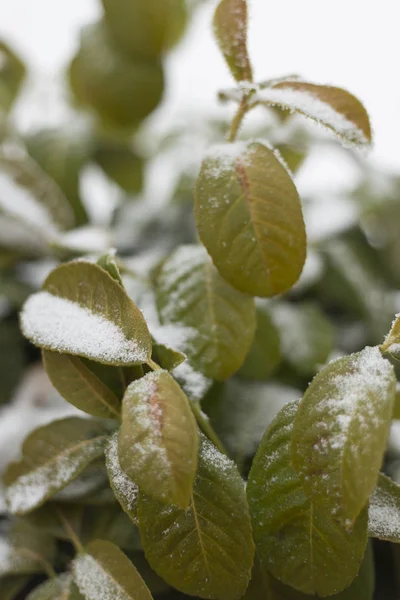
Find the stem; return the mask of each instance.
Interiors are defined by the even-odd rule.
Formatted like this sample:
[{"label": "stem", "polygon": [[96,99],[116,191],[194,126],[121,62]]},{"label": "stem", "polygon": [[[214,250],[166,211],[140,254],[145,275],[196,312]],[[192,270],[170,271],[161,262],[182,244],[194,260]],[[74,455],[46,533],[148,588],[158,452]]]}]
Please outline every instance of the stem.
[{"label": "stem", "polygon": [[146,364],[154,371],[157,370],[161,370],[162,368],[150,358],[149,359]]},{"label": "stem", "polygon": [[228,455],[227,451],[214,430],[211,425],[205,414],[201,410],[199,402],[191,402],[192,411],[201,430],[213,443],[222,454]]},{"label": "stem", "polygon": [[236,138],[240,127],[244,117],[247,112],[248,108],[248,99],[244,96],[241,101],[239,105],[238,109],[233,119],[230,130],[228,136],[228,142],[233,142]]},{"label": "stem", "polygon": [[57,512],[61,522],[67,534],[75,549],[79,553],[85,553],[84,548],[80,540],[69,523],[67,519],[63,513],[59,508]]}]

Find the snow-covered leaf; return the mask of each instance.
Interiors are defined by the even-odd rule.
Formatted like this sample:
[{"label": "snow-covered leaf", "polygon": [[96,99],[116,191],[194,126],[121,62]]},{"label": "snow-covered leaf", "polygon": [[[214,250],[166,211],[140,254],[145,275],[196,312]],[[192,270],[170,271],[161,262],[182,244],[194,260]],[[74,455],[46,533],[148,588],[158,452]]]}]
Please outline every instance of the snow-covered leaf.
[{"label": "snow-covered leaf", "polygon": [[[43,350],[43,357],[44,366],[51,382],[63,398],[84,412],[100,418],[119,418],[121,403],[119,399],[115,394],[97,374],[91,370],[90,366],[97,363],[73,355]],[[101,365],[102,369],[115,369],[116,367]]]},{"label": "snow-covered leaf", "polygon": [[256,141],[248,141],[217,146],[211,149],[203,162],[196,186],[195,199],[195,216],[200,239],[206,247],[222,276],[237,289],[255,296],[267,297],[282,293],[292,287],[299,277],[305,261],[306,249],[306,236],[300,200],[294,184],[287,170],[275,153],[263,143]]},{"label": "snow-covered leaf", "polygon": [[185,245],[178,248],[162,266],[157,279],[157,300],[161,321],[164,325],[175,324],[180,327],[179,331],[187,334],[187,339],[182,341],[179,349],[185,353],[193,367],[208,377],[220,380],[228,378],[241,366],[253,340],[255,328],[255,314],[254,301],[248,296],[231,287],[219,274],[209,259],[205,250],[200,246]]},{"label": "snow-covered leaf", "polygon": [[121,467],[126,474],[148,495],[165,503],[175,504],[185,508],[189,505],[197,464],[198,440],[197,425],[186,396],[171,375],[166,370],[157,370],[130,384],[123,398],[121,429],[119,435],[118,450]]},{"label": "snow-covered leaf", "polygon": [[284,407],[274,420],[264,436],[253,463],[249,476],[247,492],[257,553],[263,565],[271,574],[282,582],[305,594],[315,594],[323,597],[339,592],[349,586],[357,575],[367,542],[367,510],[365,509],[355,523],[351,534],[336,520],[325,513],[319,506],[308,499],[291,461],[291,438],[294,420],[299,404],[295,402]]},{"label": "snow-covered leaf", "polygon": [[286,360],[300,375],[307,376],[314,375],[319,367],[325,363],[333,349],[334,337],[334,331],[332,326],[317,304],[308,302],[293,304],[281,302],[272,309],[273,320],[279,330],[282,354]]},{"label": "snow-covered leaf", "polygon": [[215,35],[221,51],[231,71],[234,78],[238,81],[252,81],[253,78],[252,69],[247,49],[247,29],[248,25],[247,4],[247,0],[221,0],[215,12],[213,23]]},{"label": "snow-covered leaf", "polygon": [[371,144],[372,134],[368,113],[360,101],[350,93],[340,88],[324,85],[314,84],[297,80],[291,81],[280,81],[270,87],[266,87],[253,96],[253,101],[272,106],[278,106],[284,109],[298,112],[331,129],[347,145],[365,146]]},{"label": "snow-covered leaf", "polygon": [[98,540],[87,545],[86,552],[77,556],[73,563],[73,576],[79,590],[86,600],[151,600],[152,596],[142,578],[134,566],[122,551],[115,545],[106,541]]},{"label": "snow-covered leaf", "polygon": [[293,462],[308,496],[317,503],[323,504],[327,512],[350,527],[365,505],[377,482],[387,442],[396,390],[396,379],[392,365],[382,357],[378,347],[367,347],[362,351],[334,361],[317,374],[307,390],[299,406],[293,429]]},{"label": "snow-covered leaf", "polygon": [[110,438],[105,451],[107,472],[109,477],[110,483],[116,498],[123,509],[134,523],[138,525],[137,513],[138,487],[136,483],[122,470],[118,454],[118,439],[119,433],[115,432]]},{"label": "snow-covered leaf", "polygon": [[186,510],[164,505],[154,501],[140,493],[138,510],[139,526],[146,557],[154,570],[169,584],[184,593],[208,599],[223,600],[236,600],[242,596],[250,578],[254,552],[248,509],[242,480],[233,462],[219,452],[206,438],[202,435],[199,459],[199,464],[190,505]]},{"label": "snow-covered leaf", "polygon": [[40,506],[47,500],[64,488],[72,481],[92,462],[103,454],[109,432],[102,423],[95,420],[72,417],[54,422],[37,429],[28,436],[22,447],[22,459],[9,465],[4,477],[4,482],[6,486],[6,498],[10,511],[15,514],[25,514]]},{"label": "snow-covered leaf", "polygon": [[96,264],[83,261],[74,261],[64,264],[53,270],[45,281],[42,291],[31,296],[25,304],[21,316],[21,325],[24,335],[37,346],[54,351],[82,356],[104,364],[120,366],[147,363],[151,353],[151,337],[142,314],[120,286],[109,274]]},{"label": "snow-covered leaf", "polygon": [[72,579],[72,576],[68,574],[62,574],[56,578],[48,580],[35,589],[28,595],[27,600],[83,600],[83,596],[78,591]]},{"label": "snow-covered leaf", "polygon": [[369,511],[368,534],[372,537],[391,542],[400,543],[400,486],[390,479],[381,473],[379,477],[377,485],[370,498],[369,507]]},{"label": "snow-covered leaf", "polygon": [[381,347],[382,352],[387,352],[395,355],[400,352],[400,315],[398,314],[394,318],[391,328],[384,341]]},{"label": "snow-covered leaf", "polygon": [[4,576],[46,572],[47,563],[52,563],[56,553],[56,548],[55,543],[52,537],[42,532],[37,531],[24,522],[20,521],[11,527],[7,534],[7,538],[0,537],[0,578]]}]

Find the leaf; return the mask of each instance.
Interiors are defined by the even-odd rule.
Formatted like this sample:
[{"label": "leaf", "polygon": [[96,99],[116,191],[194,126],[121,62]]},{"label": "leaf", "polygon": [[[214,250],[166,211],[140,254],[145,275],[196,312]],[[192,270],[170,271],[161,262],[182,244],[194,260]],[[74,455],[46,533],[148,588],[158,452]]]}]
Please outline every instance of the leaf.
[{"label": "leaf", "polygon": [[8,530],[6,538],[0,538],[0,577],[14,575],[21,575],[46,572],[48,565],[53,562],[56,552],[56,546],[53,539],[45,533],[37,531],[22,521],[18,521]]},{"label": "leaf", "polygon": [[134,523],[138,525],[137,512],[137,503],[139,490],[137,484],[122,470],[118,454],[118,439],[119,433],[115,432],[110,438],[105,450],[107,472],[110,482],[112,488],[116,498],[125,512]]},{"label": "leaf", "polygon": [[52,499],[56,502],[69,503],[73,504],[78,503],[82,505],[94,505],[108,503],[114,503],[115,499],[113,494],[108,485],[108,480],[103,457],[91,463],[70,483],[64,488],[55,494]]},{"label": "leaf", "polygon": [[63,574],[55,578],[47,581],[36,588],[28,595],[27,600],[83,600],[83,596],[78,591],[73,583],[71,575],[67,574]]},{"label": "leaf", "polygon": [[253,96],[253,101],[270,106],[276,106],[293,111],[299,112],[331,130],[340,138],[345,145],[367,146],[371,143],[372,135],[368,113],[360,101],[354,96],[345,90],[335,87],[310,83],[297,80],[291,81],[280,81],[269,87],[265,87]]},{"label": "leaf", "polygon": [[21,379],[24,363],[23,339],[16,323],[9,321],[0,321],[0,405],[10,399],[14,391]]},{"label": "leaf", "polygon": [[254,303],[251,298],[232,288],[218,273],[210,261],[205,250],[200,246],[189,245],[179,247],[162,266],[157,278],[157,302],[162,325],[175,324],[180,326],[182,332],[187,334],[180,349],[187,355],[194,368],[208,377],[220,380],[230,377],[242,364],[251,344],[255,329],[255,314]]},{"label": "leaf", "polygon": [[116,281],[124,288],[124,286],[117,262],[116,260],[115,251],[111,251],[106,254],[102,256],[98,259],[97,264],[102,268]]},{"label": "leaf", "polygon": [[393,320],[391,328],[385,339],[383,343],[380,347],[382,352],[386,353],[387,352],[395,355],[399,352],[400,348],[400,315],[396,315],[395,319]]},{"label": "leaf", "polygon": [[217,268],[225,279],[237,289],[255,296],[268,297],[285,292],[298,280],[305,261],[306,247],[306,235],[299,196],[286,168],[265,144],[255,141],[247,141],[213,147],[203,162],[197,182],[195,194],[195,214],[197,227],[200,238],[210,254]]},{"label": "leaf", "polygon": [[61,265],[53,270],[45,281],[42,292],[32,295],[25,304],[21,316],[21,327],[25,336],[36,345],[44,349],[82,356],[104,364],[120,366],[146,363],[149,359],[151,351],[151,338],[143,316],[118,283],[97,264],[81,261],[74,261]]},{"label": "leaf", "polygon": [[63,540],[70,541],[69,533],[65,532],[64,521],[68,522],[69,526],[79,537],[82,524],[83,514],[83,506],[78,504],[63,504],[55,502],[51,502],[44,505],[24,516],[24,521],[34,528],[55,538]]},{"label": "leaf", "polygon": [[117,45],[133,60],[144,59],[156,59],[178,41],[184,32],[187,18],[187,8],[185,0],[135,0],[135,2],[128,2],[124,0],[102,0],[107,24],[111,31]]},{"label": "leaf", "polygon": [[31,156],[50,177],[56,182],[67,198],[74,214],[74,226],[79,226],[87,223],[88,217],[85,207],[80,196],[80,171],[90,158],[92,151],[90,133],[84,130],[81,125],[77,127],[73,122],[66,127],[49,128],[38,131],[26,139],[27,148]]},{"label": "leaf", "polygon": [[293,427],[293,462],[308,496],[316,502],[324,504],[326,510],[347,525],[351,524],[366,504],[376,484],[385,451],[395,396],[396,382],[393,367],[382,357],[378,348],[367,347],[361,352],[336,360],[323,369],[313,380],[302,399]]},{"label": "leaf", "polygon": [[165,506],[140,493],[138,510],[140,530],[146,557],[154,570],[168,583],[183,593],[218,600],[238,600],[243,594],[250,578],[254,552],[249,515],[242,480],[233,462],[219,452],[203,435],[200,448],[199,463],[190,506],[185,510],[170,506]]},{"label": "leaf", "polygon": [[264,380],[269,378],[275,371],[281,360],[280,338],[279,332],[272,319],[268,307],[263,304],[256,303],[256,330],[252,345],[246,357],[245,361],[239,371],[239,376],[249,379],[256,380]]},{"label": "leaf", "polygon": [[289,364],[301,375],[307,376],[314,375],[320,366],[327,361],[334,346],[334,331],[332,325],[316,303],[308,302],[291,304],[281,302],[272,309],[272,317],[280,334],[282,354]]},{"label": "leaf", "polygon": [[220,49],[229,67],[234,78],[238,81],[253,81],[252,68],[248,54],[247,47],[247,31],[248,25],[247,4],[247,0],[221,0],[215,12],[213,21],[214,31]]},{"label": "leaf", "polygon": [[3,477],[6,488],[6,500],[10,511],[14,514],[23,515],[37,508],[65,487],[74,479],[92,462],[103,454],[108,432],[103,424],[94,420],[72,417],[55,421],[32,432],[26,439],[22,448],[22,459],[18,462],[10,463]]},{"label": "leaf", "polygon": [[118,547],[108,541],[97,540],[88,545],[84,554],[80,554],[73,562],[73,576],[79,590],[86,600],[105,600],[109,599],[122,600],[151,600],[152,597],[147,587],[135,567]]},{"label": "leaf", "polygon": [[[44,350],[43,355],[44,367],[51,382],[63,398],[81,410],[95,417],[119,419],[121,404],[119,399],[107,385],[91,371],[90,366],[77,356]],[[103,365],[104,368],[114,368]]]},{"label": "leaf", "polygon": [[153,338],[153,345],[152,360],[158,364],[161,368],[168,371],[172,371],[185,361],[186,357],[183,353],[176,350],[165,344],[155,342]]},{"label": "leaf", "polygon": [[0,41],[0,110],[9,111],[17,97],[26,74],[26,70],[25,66],[21,60],[17,55],[4,41]]},{"label": "leaf", "polygon": [[368,530],[369,536],[383,540],[396,543],[400,543],[400,486],[390,479],[381,473],[378,480],[377,485],[370,498]]},{"label": "leaf", "polygon": [[104,506],[89,506],[85,510],[83,525],[80,537],[82,543],[86,544],[94,540],[99,539],[110,542],[122,549],[128,551],[134,551],[141,550],[141,542],[138,528],[131,522],[129,518],[116,502],[112,505]]},{"label": "leaf", "polygon": [[7,577],[0,577],[0,584],[2,595],[2,600],[16,600],[21,597],[20,594],[26,587],[30,579],[30,576],[11,576]]},{"label": "leaf", "polygon": [[136,154],[129,146],[100,143],[95,150],[94,159],[108,177],[116,183],[126,192],[130,194],[138,194],[142,190],[144,175],[144,166],[143,159]]},{"label": "leaf", "polygon": [[122,408],[122,422],[119,435],[119,458],[122,469],[139,487],[145,493],[165,503],[175,504],[184,508],[189,505],[197,464],[198,438],[197,425],[186,396],[170,374],[162,369],[147,374],[141,379],[130,384],[124,396]]},{"label": "leaf", "polygon": [[336,593],[349,586],[357,574],[364,552],[367,541],[367,513],[365,509],[355,523],[351,534],[317,504],[310,501],[305,494],[301,482],[292,465],[291,458],[291,439],[293,424],[299,403],[295,402],[285,406],[277,416],[265,434],[252,465],[247,486],[247,492],[257,552],[262,564],[271,574],[282,582],[305,594],[316,594],[323,597]]},{"label": "leaf", "polygon": [[[164,77],[161,62],[158,57],[150,61],[132,60],[119,50],[112,37],[106,24],[102,21],[85,27],[82,32],[80,49],[71,64],[69,72],[70,85],[79,102],[94,109],[107,126],[131,129],[135,127],[156,108],[162,97],[164,85]],[[132,22],[129,22],[130,36],[132,33]]]}]

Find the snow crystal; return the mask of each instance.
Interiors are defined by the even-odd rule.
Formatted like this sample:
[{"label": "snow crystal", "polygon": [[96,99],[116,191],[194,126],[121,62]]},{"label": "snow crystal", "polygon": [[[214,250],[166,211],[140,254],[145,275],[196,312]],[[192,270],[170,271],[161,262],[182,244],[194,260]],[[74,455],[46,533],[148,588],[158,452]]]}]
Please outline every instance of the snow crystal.
[{"label": "snow crystal", "polygon": [[390,493],[379,487],[372,495],[369,508],[369,529],[375,537],[388,540],[392,539],[398,541],[400,538],[400,508],[398,500],[392,497]]},{"label": "snow crystal", "polygon": [[44,291],[33,295],[25,303],[21,316],[21,326],[25,336],[38,346],[61,352],[91,357],[105,363],[135,364],[147,362],[147,350],[137,340],[127,339],[120,328],[112,322],[69,300],[58,297]]},{"label": "snow crystal", "polygon": [[211,387],[213,383],[213,380],[208,378],[198,371],[195,370],[187,360],[175,368],[172,373],[174,377],[178,381],[188,398],[193,401],[198,401],[202,399]]},{"label": "snow crystal", "polygon": [[207,471],[211,466],[219,473],[227,473],[235,469],[235,463],[224,454],[223,454],[204,436],[202,436],[202,441],[200,455],[200,460],[204,461]]},{"label": "snow crystal", "polygon": [[125,591],[103,568],[93,557],[88,554],[84,554],[77,557],[73,563],[74,578],[81,594],[88,600],[99,600],[100,597],[103,600],[131,600],[131,597]]},{"label": "snow crystal", "polygon": [[253,98],[255,102],[265,103],[282,106],[292,111],[297,110],[331,128],[349,143],[364,146],[368,144],[368,140],[362,130],[353,122],[337,111],[329,104],[320,100],[317,96],[308,91],[302,91],[297,89],[285,88],[266,88],[256,94]]},{"label": "snow crystal", "polygon": [[218,178],[223,176],[225,172],[231,170],[236,160],[244,155],[245,152],[248,151],[248,141],[237,141],[233,143],[216,144],[210,147],[206,156],[207,165],[204,174],[205,177]]},{"label": "snow crystal", "polygon": [[127,510],[132,511],[135,505],[138,493],[138,486],[122,471],[119,460],[118,453],[118,431],[111,438],[105,452],[106,456],[106,460],[107,470],[109,474],[111,484],[114,489],[117,496],[124,500],[124,506]]}]

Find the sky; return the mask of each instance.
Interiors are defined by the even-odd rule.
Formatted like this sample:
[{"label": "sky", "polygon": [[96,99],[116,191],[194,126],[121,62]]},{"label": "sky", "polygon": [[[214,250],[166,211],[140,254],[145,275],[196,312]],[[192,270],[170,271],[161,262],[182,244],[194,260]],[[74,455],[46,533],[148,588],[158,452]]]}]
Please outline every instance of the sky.
[{"label": "sky", "polygon": [[[249,48],[256,79],[261,80],[294,72],[313,82],[333,84],[346,88],[361,99],[369,112],[373,127],[375,143],[370,155],[371,160],[394,171],[400,171],[400,79],[396,74],[397,59],[400,54],[400,38],[398,31],[400,4],[397,0],[337,0],[333,1],[309,0],[291,0],[270,2],[266,0],[250,0]],[[51,81],[67,63],[78,44],[80,26],[99,18],[102,10],[100,0],[0,0],[0,35],[13,44],[26,60],[33,74]],[[216,0],[210,0],[197,14],[183,41],[167,59],[168,87],[162,110],[169,114],[186,110],[195,111],[216,105],[216,91],[232,85],[231,78],[213,39],[210,25]],[[36,118],[24,115],[23,125],[32,125],[28,120]]]}]

